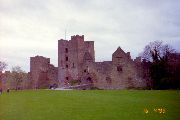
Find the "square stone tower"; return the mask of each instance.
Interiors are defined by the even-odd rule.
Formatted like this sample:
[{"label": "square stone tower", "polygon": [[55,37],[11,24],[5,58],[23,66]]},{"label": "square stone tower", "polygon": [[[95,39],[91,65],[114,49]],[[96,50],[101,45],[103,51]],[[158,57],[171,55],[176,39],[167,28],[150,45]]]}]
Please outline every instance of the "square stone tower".
[{"label": "square stone tower", "polygon": [[46,58],[42,56],[37,56],[33,57],[30,57],[30,71],[33,83],[33,88],[38,88],[39,74],[40,76],[41,71],[45,71],[43,72],[47,71],[48,67],[48,65],[50,62],[50,58]]},{"label": "square stone tower", "polygon": [[32,88],[47,88],[51,85],[59,83],[57,81],[57,67],[54,67],[54,65],[50,64],[50,58],[48,58],[41,56],[36,56],[34,57],[30,57],[30,72],[32,83]]},{"label": "square stone tower", "polygon": [[95,41],[84,41],[84,35],[80,36],[78,35],[74,35],[76,36],[71,36],[71,40],[64,40],[62,39],[58,41],[58,76],[59,84],[61,87],[64,86],[68,86],[70,81],[75,80],[80,80],[80,78],[82,74],[82,66],[86,59],[90,60],[92,62],[96,61],[95,60],[94,42]]}]

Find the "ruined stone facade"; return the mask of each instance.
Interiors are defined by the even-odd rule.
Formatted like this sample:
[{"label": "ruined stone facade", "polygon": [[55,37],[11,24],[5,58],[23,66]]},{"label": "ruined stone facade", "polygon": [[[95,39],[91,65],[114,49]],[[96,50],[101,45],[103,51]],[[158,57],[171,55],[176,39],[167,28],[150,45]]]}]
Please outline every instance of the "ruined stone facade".
[{"label": "ruined stone facade", "polygon": [[[51,86],[70,88],[77,89],[89,89],[93,87],[101,89],[117,89],[140,88],[152,88],[152,80],[150,80],[150,70],[149,70],[151,63],[144,60],[141,61],[140,56],[133,60],[130,55],[130,52],[124,52],[119,46],[117,49],[112,55],[112,61],[95,62],[94,41],[85,41],[83,36],[76,35],[72,36],[70,40],[64,40],[62,39],[58,41],[58,67],[56,67],[50,63],[50,58],[48,58],[41,56],[30,57],[30,72],[25,74],[27,80],[23,80],[24,82],[19,85],[20,89],[43,88],[47,88]],[[169,68],[168,68],[172,75],[174,75],[174,79],[179,79],[180,63],[180,53],[172,53],[168,62]],[[14,84],[7,81],[13,81],[11,77],[12,76],[10,71],[5,71],[4,73],[0,71],[0,86],[4,91],[8,88],[15,89]]]},{"label": "ruined stone facade", "polygon": [[125,53],[119,46],[116,51],[112,55],[112,61],[96,62],[95,61],[94,41],[85,41],[83,36],[76,35],[71,37],[71,40],[64,40],[62,39],[58,41],[58,66],[57,68],[50,64],[50,58],[46,58],[41,56],[30,57],[30,78],[32,82],[32,88],[46,88],[51,85],[55,84],[59,87],[69,87],[81,85],[88,87],[88,85],[102,89],[121,89],[145,87],[147,86],[147,78],[146,74],[148,69],[144,67],[146,62],[141,62],[141,58],[136,58],[135,60],[131,59],[130,52]]},{"label": "ruined stone facade", "polygon": [[64,86],[69,85],[71,81],[79,81],[82,77],[83,72],[82,71],[82,67],[87,61],[91,62],[95,62],[94,41],[84,41],[84,36],[80,36],[76,35],[78,36],[72,36],[70,41],[64,40],[62,40],[62,39],[58,41],[58,81],[59,79],[60,86]]},{"label": "ruined stone facade", "polygon": [[57,81],[57,67],[54,67],[54,65],[50,64],[50,58],[46,58],[42,56],[34,56],[36,57],[31,57],[30,60],[30,77],[32,78],[30,78],[32,82],[32,88],[48,88],[50,84],[51,85],[59,83]]},{"label": "ruined stone facade", "polygon": [[132,60],[129,52],[125,53],[120,47],[112,54],[112,61],[96,62],[95,61],[94,41],[84,41],[84,36],[75,35],[77,36],[71,36],[71,40],[64,40],[62,39],[58,41],[58,76],[59,86],[63,87],[64,86],[70,86],[74,84],[74,83],[79,84],[93,84],[93,86],[102,89],[122,89],[131,88],[146,87],[147,84],[145,78],[143,78],[144,75],[145,74],[139,71],[143,70],[140,57],[139,59]]}]

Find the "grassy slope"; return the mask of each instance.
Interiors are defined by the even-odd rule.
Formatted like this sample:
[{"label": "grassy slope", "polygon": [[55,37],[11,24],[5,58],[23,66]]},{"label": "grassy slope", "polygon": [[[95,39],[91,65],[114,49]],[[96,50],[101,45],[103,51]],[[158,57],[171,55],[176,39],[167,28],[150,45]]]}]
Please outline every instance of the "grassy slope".
[{"label": "grassy slope", "polygon": [[[180,120],[180,91],[136,91],[132,90],[128,91],[106,91],[102,90],[96,91],[57,91],[41,90],[36,91],[22,91],[6,93],[0,96],[0,120],[126,120],[124,119],[131,120],[141,120],[148,119],[157,120],[161,119],[174,120]],[[162,108],[166,109],[166,114],[160,114],[153,111],[154,108]],[[144,108],[147,108],[150,112],[147,114],[144,113]]]}]

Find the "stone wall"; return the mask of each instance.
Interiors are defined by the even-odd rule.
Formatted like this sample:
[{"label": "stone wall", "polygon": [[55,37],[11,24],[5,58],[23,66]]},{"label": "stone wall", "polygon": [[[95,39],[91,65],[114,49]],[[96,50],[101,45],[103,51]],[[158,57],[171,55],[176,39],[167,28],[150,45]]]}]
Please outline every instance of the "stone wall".
[{"label": "stone wall", "polygon": [[[63,86],[68,86],[71,82],[75,80],[78,81],[78,84],[89,84],[93,83],[95,87],[97,87],[103,89],[124,89],[131,88],[146,87],[147,84],[145,78],[143,78],[144,73],[142,72],[144,68],[142,66],[141,58],[138,58],[133,61],[130,56],[130,52],[125,53],[120,47],[112,54],[112,61],[96,62],[95,61],[94,42],[92,41],[84,41],[84,36],[75,35],[77,36],[71,36],[71,40],[62,40],[62,39],[58,41],[58,79],[62,87]],[[68,57],[68,60],[65,58]]]},{"label": "stone wall", "polygon": [[[83,35],[81,36],[77,35],[75,36],[71,36],[71,40],[64,40],[62,39],[58,41],[58,79],[60,83],[60,86],[67,86],[69,85],[71,81],[78,80],[80,79],[82,74],[81,69],[82,65],[85,61],[84,60],[86,59],[94,61],[95,60],[94,56],[94,42],[92,41],[84,41],[84,37]],[[85,56],[86,54],[86,58]]]},{"label": "stone wall", "polygon": [[140,67],[137,67],[137,66],[136,62],[133,61],[130,56],[130,53],[125,53],[120,47],[113,53],[112,57],[112,61],[97,62],[85,63],[83,67],[85,67],[82,69],[84,69],[88,68],[88,72],[84,73],[81,81],[85,80],[86,82],[87,78],[91,78],[93,82],[95,87],[97,87],[101,89],[118,89],[137,88],[146,87],[146,80],[142,78],[142,77],[139,71],[141,71]]},{"label": "stone wall", "polygon": [[59,84],[58,83],[57,79],[58,69],[51,64],[50,63],[50,58],[46,58],[42,56],[34,56],[36,57],[31,57],[30,60],[30,74],[31,78],[30,76],[32,83],[32,88],[47,88],[51,85],[55,84]]}]

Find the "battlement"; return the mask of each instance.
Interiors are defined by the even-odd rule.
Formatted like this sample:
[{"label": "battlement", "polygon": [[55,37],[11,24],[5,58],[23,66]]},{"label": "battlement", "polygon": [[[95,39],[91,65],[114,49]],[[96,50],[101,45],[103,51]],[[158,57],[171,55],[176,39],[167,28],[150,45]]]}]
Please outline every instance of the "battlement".
[{"label": "battlement", "polygon": [[50,58],[48,58],[41,56],[38,55],[34,57],[30,57],[30,61],[38,61],[42,62],[43,61],[48,61],[46,62],[50,63]]},{"label": "battlement", "polygon": [[95,42],[93,41],[85,41],[85,43],[89,43],[90,44]]},{"label": "battlement", "polygon": [[84,35],[80,36],[81,35],[73,35],[75,36],[71,36],[71,40],[83,40],[84,42]]},{"label": "battlement", "polygon": [[64,42],[68,42],[68,40],[62,39],[58,40],[59,41]]}]

